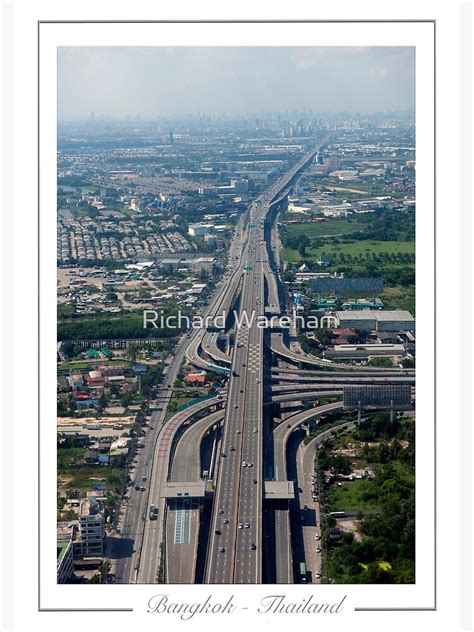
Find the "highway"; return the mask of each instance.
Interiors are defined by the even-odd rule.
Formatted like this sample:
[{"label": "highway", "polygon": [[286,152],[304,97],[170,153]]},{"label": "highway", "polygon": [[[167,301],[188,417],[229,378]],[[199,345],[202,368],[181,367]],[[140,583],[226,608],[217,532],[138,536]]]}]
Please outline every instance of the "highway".
[{"label": "highway", "polygon": [[[300,522],[301,536],[301,542],[308,575],[307,583],[321,583],[322,568],[321,549],[321,519],[320,508],[318,500],[313,500],[313,479],[316,450],[324,441],[330,437],[334,427],[322,432],[311,440],[306,446],[302,441],[298,447],[295,462],[297,477],[297,485],[302,491],[295,497],[296,514],[304,517],[304,521]],[[355,425],[351,422],[342,422],[336,427],[341,428],[350,428]]]},{"label": "highway", "polygon": [[[249,327],[237,327],[232,361],[221,451],[212,517],[212,524],[205,578],[207,583],[262,583],[262,518],[263,484],[262,444],[263,424],[263,329],[254,325]],[[244,272],[239,309],[239,317],[246,313],[249,318],[253,312],[257,318],[264,315],[264,276],[270,272],[265,242],[264,221],[272,202],[291,181],[300,170],[309,164],[319,147],[308,154],[267,192],[259,197],[251,206],[249,216],[249,233],[243,256]]]},{"label": "highway", "polygon": [[[223,374],[228,378],[225,395],[196,404],[164,421],[165,411],[172,390],[162,386],[158,394],[163,410],[154,414],[136,465],[135,482],[146,478],[145,493],[132,488],[121,521],[121,538],[116,563],[117,582],[155,583],[161,547],[166,542],[166,582],[171,583],[192,583],[196,581],[196,559],[203,550],[202,579],[207,584],[258,584],[265,580],[263,557],[267,555],[268,523],[273,531],[274,567],[270,574],[279,583],[291,583],[293,579],[290,543],[292,536],[288,500],[274,501],[273,509],[264,497],[265,481],[306,480],[313,447],[299,451],[300,461],[291,460],[291,472],[287,471],[289,437],[303,422],[342,408],[343,387],[352,384],[414,384],[414,372],[408,369],[382,368],[337,364],[290,349],[282,332],[266,332],[261,326],[241,324],[245,313],[248,318],[282,314],[280,280],[274,270],[278,262],[278,238],[273,211],[327,139],[307,154],[250,205],[248,213],[239,221],[229,251],[227,269],[203,315],[215,317],[235,307],[241,323],[227,323],[222,327],[197,330],[181,337],[169,366],[166,381],[173,384],[183,358],[198,368]],[[207,486],[206,498],[165,498],[166,483],[197,483],[202,480],[201,445],[205,433],[221,424],[223,429],[213,437],[213,488]],[[323,400],[320,405],[288,416],[276,425],[269,421],[271,406],[312,399]],[[314,367],[307,371],[286,367],[266,367],[266,359],[272,354],[286,362]],[[200,523],[203,507],[210,513],[208,541],[203,541]],[[213,405],[226,407],[196,421],[189,418]],[[151,502],[159,507],[158,520],[148,520],[148,510]],[[303,538],[305,551],[314,535],[307,531]],[[324,398],[335,398],[336,402],[324,403]],[[298,501],[290,501],[293,512]],[[310,565],[319,573],[315,560]]]},{"label": "highway", "polygon": [[[173,584],[186,584],[195,582],[196,563],[200,523],[200,513],[199,504],[192,500],[178,502],[168,507],[166,514],[166,582]],[[173,457],[169,479],[173,482],[196,482],[202,479],[201,454],[201,441],[207,432],[221,424],[224,416],[223,410],[219,410],[195,422],[184,431],[178,443]]]},{"label": "highway", "polygon": [[[232,364],[232,373],[230,377],[225,420],[214,505],[206,578],[207,583],[259,583],[261,565],[256,562],[257,556],[251,545],[258,547],[261,536],[260,530],[262,486],[261,467],[261,451],[258,446],[261,435],[261,417],[263,394],[261,385],[263,366],[262,357],[263,331],[256,327],[242,327],[237,329]],[[262,228],[251,233],[245,252],[247,256],[245,263],[246,271],[243,279],[239,315],[245,312],[250,315],[255,307],[257,315],[262,313],[263,298],[263,274],[257,272],[256,239],[261,239]],[[244,462],[253,464],[243,467]],[[251,224],[255,220],[251,214]]]},{"label": "highway", "polygon": [[267,454],[267,462],[273,462],[273,471],[271,478],[275,480],[287,480],[286,453],[286,448],[288,439],[292,432],[303,423],[312,419],[316,419],[329,412],[343,408],[342,400],[309,409],[296,414],[287,418],[276,427],[273,433],[273,444],[272,442],[273,455]]},{"label": "highway", "polygon": [[[148,504],[146,511],[142,550],[144,554],[140,555],[138,560],[137,583],[153,583],[156,579],[156,573],[159,561],[159,547],[163,537],[163,518],[165,514],[166,499],[162,496],[162,487],[169,479],[170,462],[172,458],[175,436],[184,424],[188,422],[190,417],[210,407],[224,404],[223,397],[219,396],[199,402],[182,411],[178,412],[167,421],[160,432],[155,446],[154,465],[149,487]],[[157,506],[161,517],[155,521],[148,520],[148,509],[150,504]]]},{"label": "highway", "polygon": [[339,371],[378,372],[383,374],[388,369],[374,367],[358,366],[338,363],[307,354],[302,351],[297,352],[289,348],[285,340],[285,336],[283,332],[272,332],[270,340],[270,348],[276,355],[285,360],[301,365],[307,365]]}]

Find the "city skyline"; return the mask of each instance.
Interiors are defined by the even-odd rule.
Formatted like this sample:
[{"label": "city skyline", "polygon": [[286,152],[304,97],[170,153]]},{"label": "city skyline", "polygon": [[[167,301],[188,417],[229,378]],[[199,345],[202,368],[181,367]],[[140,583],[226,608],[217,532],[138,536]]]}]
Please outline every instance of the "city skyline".
[{"label": "city skyline", "polygon": [[[335,113],[349,111],[363,115],[384,111],[413,111],[415,94],[415,56],[413,47],[62,47],[58,49],[58,119],[62,121],[98,116],[125,118],[130,115],[151,118],[197,114],[213,116],[238,116],[288,110]],[[319,92],[318,85],[325,85],[325,91]]]}]

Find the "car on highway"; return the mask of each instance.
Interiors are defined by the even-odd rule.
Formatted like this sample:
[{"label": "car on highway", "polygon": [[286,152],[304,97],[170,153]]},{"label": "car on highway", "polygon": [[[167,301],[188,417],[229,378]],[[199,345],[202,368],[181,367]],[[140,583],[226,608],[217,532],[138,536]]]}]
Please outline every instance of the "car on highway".
[{"label": "car on highway", "polygon": [[245,461],[242,462],[242,467],[246,467],[247,466],[247,462]]},{"label": "car on highway", "polygon": [[230,446],[230,450],[233,451],[235,451],[235,447],[234,446]]},{"label": "car on highway", "polygon": [[256,548],[257,548],[255,543],[252,543],[250,547],[250,550],[256,550]]},{"label": "car on highway", "polygon": [[238,409],[238,404],[235,404],[234,407],[234,409]]},{"label": "car on highway", "polygon": [[242,529],[243,528],[243,524],[241,523],[238,524],[238,529]]},{"label": "car on highway", "polygon": [[215,533],[216,535],[220,535],[221,533],[222,532],[218,529],[215,529]]},{"label": "car on highway", "polygon": [[145,487],[143,486],[141,486],[140,489],[140,491],[145,491]]},{"label": "car on highway", "polygon": [[221,514],[225,513],[223,512],[225,511],[221,508],[220,508],[218,513]]},{"label": "car on highway", "polygon": [[255,426],[253,429],[253,433],[257,433],[258,431],[258,430]]},{"label": "car on highway", "polygon": [[223,522],[224,524],[228,524],[229,523],[229,519],[228,518],[224,518]]},{"label": "car on highway", "polygon": [[225,548],[223,547],[219,547],[219,552],[223,553],[224,551],[225,553]]},{"label": "car on highway", "polygon": [[316,548],[316,552],[319,553],[321,552],[321,547],[319,546]]},{"label": "car on highway", "polygon": [[315,576],[318,580],[319,579],[321,578],[321,574],[320,573],[316,573]]},{"label": "car on highway", "polygon": [[147,477],[146,476],[142,476],[142,481],[146,481],[147,479]]},{"label": "car on highway", "polygon": [[138,491],[140,490],[140,486],[139,485],[135,485],[135,490]]},{"label": "car on highway", "polygon": [[247,521],[244,525],[244,528],[250,528],[250,525]]},{"label": "car on highway", "polygon": [[247,467],[252,467],[253,465],[253,463],[251,462],[247,462]]}]

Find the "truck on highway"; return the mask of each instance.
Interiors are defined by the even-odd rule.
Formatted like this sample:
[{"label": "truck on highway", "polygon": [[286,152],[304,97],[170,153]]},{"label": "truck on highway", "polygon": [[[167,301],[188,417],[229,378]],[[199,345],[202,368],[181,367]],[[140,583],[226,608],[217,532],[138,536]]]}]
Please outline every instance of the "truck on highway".
[{"label": "truck on highway", "polygon": [[158,515],[158,509],[153,503],[151,506],[150,504],[149,515],[149,519],[152,520],[156,520]]}]

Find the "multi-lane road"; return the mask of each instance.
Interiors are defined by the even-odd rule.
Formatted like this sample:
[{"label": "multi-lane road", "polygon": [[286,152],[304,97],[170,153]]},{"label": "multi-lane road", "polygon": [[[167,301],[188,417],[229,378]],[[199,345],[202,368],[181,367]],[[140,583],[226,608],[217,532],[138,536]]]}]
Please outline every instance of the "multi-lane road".
[{"label": "multi-lane road", "polygon": [[[132,487],[120,524],[121,537],[117,545],[116,573],[118,582],[155,582],[162,546],[166,540],[166,582],[186,583],[195,581],[196,551],[204,552],[202,580],[207,583],[261,583],[264,579],[265,531],[264,516],[269,513],[265,498],[265,479],[285,482],[287,478],[287,443],[291,433],[305,421],[342,407],[341,399],[344,385],[358,383],[414,383],[414,372],[338,365],[296,352],[288,347],[284,335],[278,332],[267,334],[256,323],[260,316],[281,314],[279,277],[275,268],[278,261],[278,236],[272,211],[328,139],[306,154],[269,189],[258,197],[238,224],[229,251],[227,269],[205,314],[215,317],[235,306],[240,323],[227,320],[222,330],[211,327],[181,337],[169,364],[167,382],[174,382],[183,358],[195,366],[220,373],[227,378],[227,386],[220,398],[224,408],[201,419],[182,432],[184,424],[190,422],[188,414],[174,416],[165,422],[165,411],[171,391],[165,384],[158,393],[164,409],[154,414],[136,466],[135,481],[146,477],[148,488],[144,493]],[[199,447],[204,433],[222,423],[222,432],[216,434],[213,446],[212,492],[196,503],[193,499],[167,504],[163,490],[166,483],[196,483],[202,476]],[[288,504],[274,504],[273,526],[276,544],[275,581],[292,582],[292,569]],[[265,411],[270,404],[336,396],[338,401],[296,413],[275,426]],[[265,364],[270,353],[284,361],[313,366],[312,370],[304,371],[281,365],[272,369]],[[199,521],[203,506],[210,524],[204,543],[199,541]],[[304,478],[312,450],[308,449],[298,466],[292,465],[295,475]],[[159,507],[158,521],[147,520],[148,508],[151,501]],[[220,345],[224,333],[226,348]],[[225,333],[231,327],[232,338]]]}]

